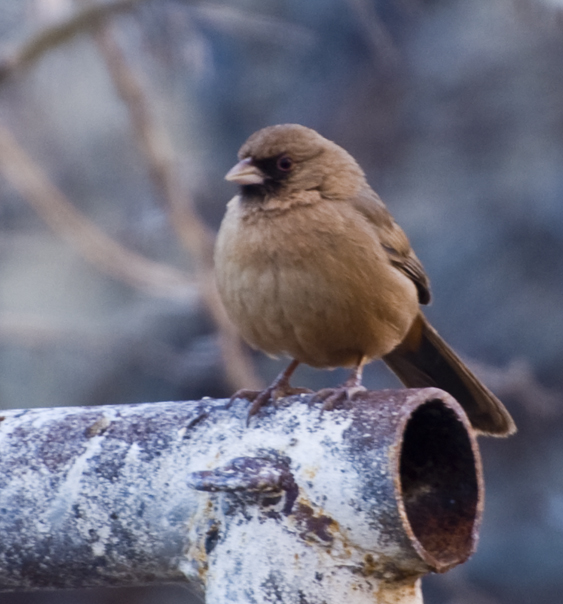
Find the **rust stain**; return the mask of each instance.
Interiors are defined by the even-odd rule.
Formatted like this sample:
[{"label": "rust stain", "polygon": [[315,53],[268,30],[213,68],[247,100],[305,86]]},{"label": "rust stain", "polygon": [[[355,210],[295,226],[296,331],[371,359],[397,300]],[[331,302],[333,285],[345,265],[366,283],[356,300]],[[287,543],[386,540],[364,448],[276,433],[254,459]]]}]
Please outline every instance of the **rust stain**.
[{"label": "rust stain", "polygon": [[336,522],[331,517],[321,514],[316,515],[312,507],[299,501],[294,508],[293,515],[300,533],[301,538],[307,540],[312,539],[328,545],[333,542],[334,537],[329,531],[329,527],[335,526]]},{"label": "rust stain", "polygon": [[402,604],[405,602],[422,603],[422,597],[418,578],[411,578],[399,583],[381,583],[375,593],[377,594],[374,600],[381,604]]},{"label": "rust stain", "polygon": [[318,469],[317,467],[307,467],[303,469],[303,473],[307,478],[311,480],[315,479]]}]

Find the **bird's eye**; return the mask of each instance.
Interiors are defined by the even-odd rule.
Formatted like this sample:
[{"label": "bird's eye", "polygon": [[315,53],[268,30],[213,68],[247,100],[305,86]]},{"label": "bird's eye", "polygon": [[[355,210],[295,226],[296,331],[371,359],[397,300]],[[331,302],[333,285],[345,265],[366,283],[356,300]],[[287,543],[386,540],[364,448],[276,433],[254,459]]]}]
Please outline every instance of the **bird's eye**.
[{"label": "bird's eye", "polygon": [[288,156],[286,155],[282,155],[277,161],[277,168],[282,171],[285,172],[289,172],[293,167],[294,163],[292,159]]}]

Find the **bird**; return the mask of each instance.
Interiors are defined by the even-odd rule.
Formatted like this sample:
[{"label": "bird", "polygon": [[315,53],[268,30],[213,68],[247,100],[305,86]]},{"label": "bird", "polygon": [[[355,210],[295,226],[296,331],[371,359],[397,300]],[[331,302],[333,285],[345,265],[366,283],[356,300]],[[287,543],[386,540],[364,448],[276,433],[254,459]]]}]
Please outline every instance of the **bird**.
[{"label": "bird", "polygon": [[362,374],[365,363],[381,358],[407,388],[438,387],[452,395],[463,408],[477,434],[506,437],[516,431],[515,423],[501,401],[476,377],[427,320],[419,307],[431,302],[430,282],[408,239],[376,192],[371,188],[361,167],[347,151],[310,128],[297,124],[281,124],[264,128],[252,134],[239,150],[237,163],[224,177],[239,186],[239,192],[229,201],[217,235],[214,254],[217,289],[227,313],[245,341],[252,347],[274,357],[289,357],[291,362],[266,389],[260,391],[240,390],[230,398],[244,397],[251,403],[248,419],[266,405],[282,397],[309,391],[291,386],[290,378],[300,362],[318,368],[352,368],[351,376],[340,387],[321,389],[313,398],[324,402],[323,408],[333,408],[339,401],[350,400],[363,389]]}]

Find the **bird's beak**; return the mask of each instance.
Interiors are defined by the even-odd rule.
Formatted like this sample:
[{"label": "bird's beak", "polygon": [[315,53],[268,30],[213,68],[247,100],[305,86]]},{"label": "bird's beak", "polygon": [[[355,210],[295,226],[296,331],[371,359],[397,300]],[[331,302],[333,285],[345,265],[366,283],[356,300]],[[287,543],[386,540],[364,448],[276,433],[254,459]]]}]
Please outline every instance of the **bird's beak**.
[{"label": "bird's beak", "polygon": [[265,180],[265,175],[259,168],[252,164],[252,158],[249,157],[242,160],[238,163],[226,174],[225,179],[241,185],[252,185],[263,184]]}]

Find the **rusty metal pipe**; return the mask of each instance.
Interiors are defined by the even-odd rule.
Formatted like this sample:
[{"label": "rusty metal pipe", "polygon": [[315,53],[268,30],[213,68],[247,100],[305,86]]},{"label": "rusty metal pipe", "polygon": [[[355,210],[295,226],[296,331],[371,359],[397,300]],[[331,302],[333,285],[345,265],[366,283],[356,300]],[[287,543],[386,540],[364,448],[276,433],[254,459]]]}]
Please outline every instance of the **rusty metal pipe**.
[{"label": "rusty metal pipe", "polygon": [[294,397],[263,411],[246,427],[247,404],[240,400],[228,410],[223,401],[177,402],[81,408],[36,409],[3,412],[0,428],[0,591],[178,582],[204,590],[208,604],[281,601],[285,604],[327,602],[415,604],[421,602],[418,578],[429,572],[442,572],[466,560],[475,549],[483,504],[482,474],[477,443],[462,409],[448,394],[436,389],[366,392],[347,408],[321,413],[319,407],[307,405],[309,396]]}]

